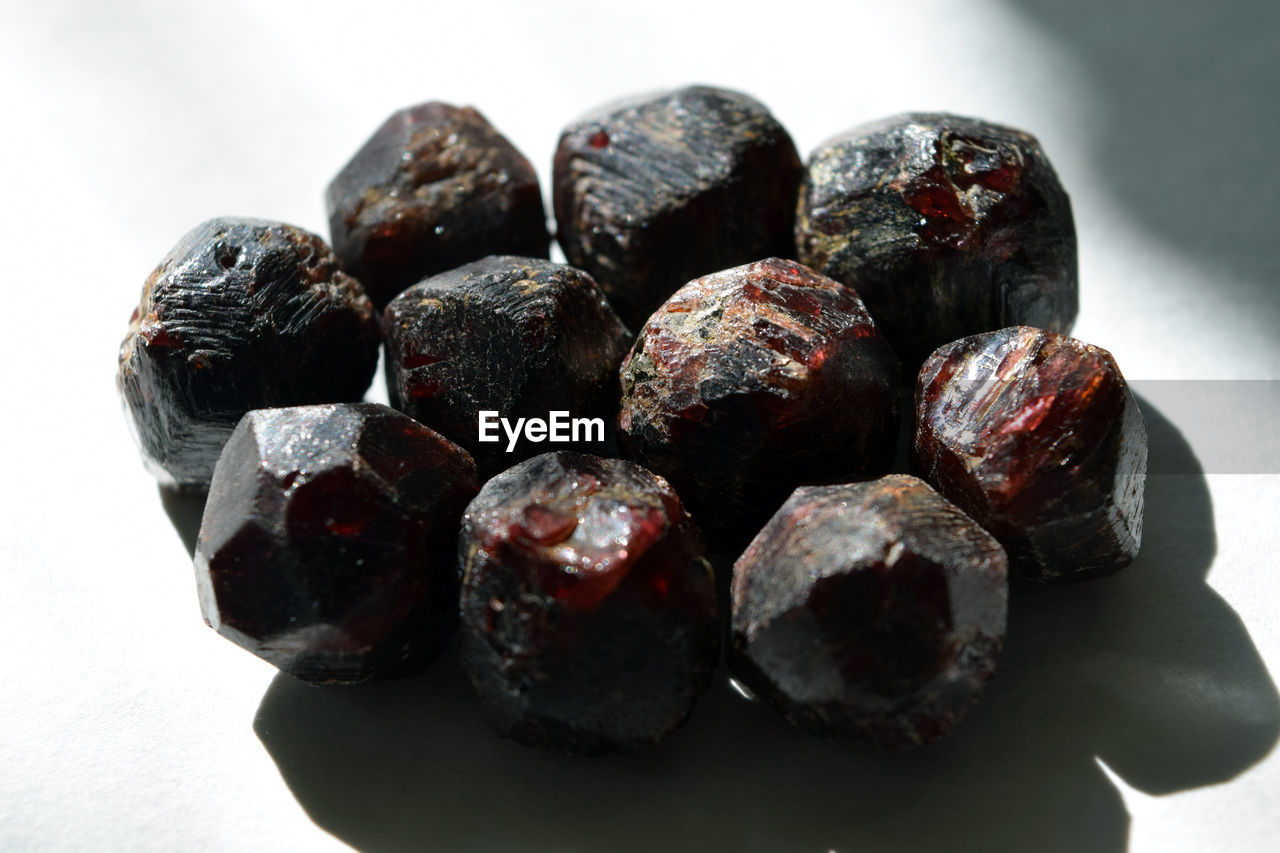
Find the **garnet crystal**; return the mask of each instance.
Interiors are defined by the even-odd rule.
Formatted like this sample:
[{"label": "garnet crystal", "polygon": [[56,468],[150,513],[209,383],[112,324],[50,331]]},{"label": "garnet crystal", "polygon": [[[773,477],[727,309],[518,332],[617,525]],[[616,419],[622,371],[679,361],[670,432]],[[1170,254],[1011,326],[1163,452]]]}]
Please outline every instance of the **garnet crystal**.
[{"label": "garnet crystal", "polygon": [[1068,332],[1077,312],[1076,238],[1069,200],[1037,139],[1023,132],[983,121],[944,114],[905,114],[860,127],[824,144],[811,155],[801,192],[796,231],[799,259],[821,272],[856,288],[908,370],[913,370],[937,347],[958,337],[1021,323]]},{"label": "garnet crystal", "polygon": [[915,477],[895,475],[867,483],[797,489],[736,562],[732,582],[732,642],[728,662],[734,674],[791,722],[820,734],[867,745],[901,747],[933,742],[952,729],[991,677],[1005,631],[1007,602],[1006,555],[998,543],[960,511]]},{"label": "garnet crystal", "polygon": [[528,460],[490,480],[467,509],[459,547],[465,575],[461,603],[463,663],[497,732],[527,745],[569,752],[596,753],[634,748],[658,742],[684,721],[718,661],[719,637],[715,584],[697,530],[668,483],[630,462],[559,451]]},{"label": "garnet crystal", "polygon": [[474,108],[431,102],[398,111],[392,115],[333,180],[326,195],[333,245],[345,268],[362,281],[380,308],[405,288],[425,277],[494,253],[508,253],[546,257],[549,243],[544,207],[536,174],[527,159]]},{"label": "garnet crystal", "polygon": [[622,368],[621,443],[627,454],[669,479],[685,500],[698,523],[716,546],[740,547],[797,485],[845,481],[871,470],[887,468],[892,458],[897,422],[898,362],[853,290],[791,261],[769,259],[700,278],[684,286],[649,319]]},{"label": "garnet crystal", "polygon": [[149,469],[168,484],[206,489],[223,446],[242,415],[254,408],[312,403],[353,401],[361,399],[376,367],[379,339],[375,310],[358,282],[339,270],[336,257],[318,236],[285,224],[249,219],[212,219],[188,233],[149,276],[119,354],[118,384],[135,434]]},{"label": "garnet crystal", "polygon": [[484,476],[490,475],[536,453],[539,445],[522,442],[509,454],[506,435],[491,444],[478,441],[478,417],[481,410],[495,411],[509,420],[563,411],[577,418],[598,417],[608,422],[610,438],[617,397],[617,369],[632,339],[590,276],[569,266],[531,258],[492,257],[428,279],[404,292],[387,307],[383,317],[388,391],[392,405],[470,450]]},{"label": "garnet crystal", "polygon": [[215,472],[197,543],[195,565],[204,620],[229,639],[302,680],[325,683],[350,683],[388,674],[434,654],[456,625],[455,539],[461,511],[478,490],[474,465],[465,451],[402,414],[384,406],[363,403],[259,410],[247,414],[230,438]]},{"label": "garnet crystal", "polygon": [[1014,327],[953,342],[935,352],[921,369],[916,392],[914,464],[932,484],[996,536],[1008,551],[1013,572],[1041,582],[1072,580],[1109,573],[1131,563],[1140,548],[1147,455],[1146,429],[1139,408],[1111,354],[1102,349],[1055,333],[1027,327]]},{"label": "garnet crystal", "polygon": [[601,285],[624,321],[634,330],[678,287],[694,277],[768,256],[791,254],[795,199],[802,165],[790,136],[762,104],[734,91],[695,86],[609,105],[571,124],[561,135],[554,162],[554,204],[559,241],[569,262],[590,272]]}]

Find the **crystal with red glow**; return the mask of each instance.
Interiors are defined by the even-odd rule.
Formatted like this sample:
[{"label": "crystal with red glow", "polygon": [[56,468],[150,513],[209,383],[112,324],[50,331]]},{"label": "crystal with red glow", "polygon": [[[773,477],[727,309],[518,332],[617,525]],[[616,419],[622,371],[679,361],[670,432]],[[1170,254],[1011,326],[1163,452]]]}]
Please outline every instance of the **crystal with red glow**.
[{"label": "crystal with red glow", "polygon": [[320,683],[351,683],[398,672],[428,658],[441,647],[456,625],[455,539],[459,517],[478,487],[474,465],[465,451],[400,413],[385,406],[364,403],[256,410],[247,414],[231,436],[215,470],[196,548],[196,576],[205,620],[222,635],[300,679]]},{"label": "crystal with red glow", "polygon": [[554,160],[553,197],[559,240],[568,262],[589,272],[602,286],[621,318],[634,330],[681,284],[699,275],[773,255],[791,254],[796,192],[802,165],[790,136],[763,104],[736,92],[699,85],[607,105],[569,125],[561,135]]},{"label": "crystal with red glow", "polygon": [[950,343],[933,354],[921,370],[916,391],[914,461],[923,476],[991,532],[1008,550],[1012,572],[1035,581],[1056,582],[1107,574],[1131,563],[1140,548],[1147,455],[1146,429],[1139,408],[1110,352],[1062,335],[1028,327],[1012,327]]},{"label": "crystal with red glow", "polygon": [[658,742],[685,721],[716,664],[720,645],[715,584],[697,529],[667,482],[627,461],[559,451],[532,458],[491,479],[466,510],[459,547],[464,573],[461,606],[463,663],[495,730],[524,744],[557,751],[597,753],[636,748]]},{"label": "crystal with red glow", "polygon": [[914,370],[936,347],[965,335],[1022,323],[1068,332],[1077,311],[1076,239],[1069,200],[1038,141],[1025,132],[978,120],[943,114],[906,114],[859,127],[824,144],[812,154],[801,190],[796,232],[799,260],[857,289],[908,370]]},{"label": "crystal with red glow", "polygon": [[650,318],[623,366],[620,442],[626,454],[669,479],[715,547],[740,548],[797,485],[843,481],[889,465],[896,436],[898,361],[852,289],[793,262],[774,258],[710,275],[687,283]]},{"label": "crystal with red glow", "polygon": [[335,256],[319,237],[287,224],[251,219],[216,218],[203,223],[184,236],[147,279],[120,350],[117,382],[147,467],[165,483],[200,490],[207,488],[220,452],[242,415],[254,408],[360,400],[376,368],[379,340],[375,310],[358,282],[340,270]]},{"label": "crystal with red glow", "polygon": [[422,278],[492,254],[506,253],[546,257],[549,245],[543,201],[535,171],[526,158],[475,109],[432,101],[395,112],[331,182],[326,195],[333,246],[346,269],[362,281],[378,308]]},{"label": "crystal with red glow", "polygon": [[905,748],[934,741],[947,734],[976,700],[992,674],[1005,632],[1007,601],[1007,557],[997,541],[918,478],[894,474],[872,482],[797,489],[736,562],[732,582],[732,640],[728,661],[733,674],[793,723],[820,734],[865,745]]}]

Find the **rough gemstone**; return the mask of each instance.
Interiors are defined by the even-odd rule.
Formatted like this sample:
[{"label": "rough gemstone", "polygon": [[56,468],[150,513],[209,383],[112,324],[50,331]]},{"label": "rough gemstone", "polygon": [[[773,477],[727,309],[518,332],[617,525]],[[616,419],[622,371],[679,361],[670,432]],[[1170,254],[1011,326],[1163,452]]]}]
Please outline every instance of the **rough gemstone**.
[{"label": "rough gemstone", "polygon": [[1027,327],[1013,327],[956,341],[937,350],[921,368],[916,391],[914,465],[926,479],[996,536],[1008,551],[1013,573],[1041,582],[1073,580],[1106,574],[1131,563],[1140,548],[1147,458],[1147,434],[1141,412],[1110,352],[1055,333]]},{"label": "rough gemstone", "polygon": [[201,605],[206,622],[224,636],[301,680],[320,683],[351,683],[394,673],[431,657],[456,626],[457,578],[454,547],[461,513],[478,488],[474,465],[465,451],[399,412],[377,404],[360,403],[257,410],[246,415],[230,438],[215,472],[196,547],[195,566]]},{"label": "rough gemstone", "polygon": [[166,484],[206,489],[222,448],[241,416],[253,408],[360,400],[375,371],[380,337],[375,310],[357,281],[340,271],[335,256],[319,237],[289,225],[258,220],[219,218],[205,222],[187,234],[148,277],[120,350],[117,380],[130,422],[148,468]]},{"label": "rough gemstone", "polygon": [[[617,393],[617,369],[632,339],[590,276],[572,267],[536,259],[504,256],[488,258],[428,279],[404,292],[383,312],[387,382],[391,404],[468,449],[486,477],[544,449],[523,440],[509,453],[507,437],[498,429],[498,442],[479,442],[478,412],[490,409],[510,421],[528,416],[546,419],[551,411],[568,412],[572,418],[600,418],[608,425],[607,438],[612,439]],[[582,429],[577,446],[582,449],[602,431]]]},{"label": "rough gemstone", "polygon": [[530,459],[490,480],[466,511],[459,547],[464,573],[461,607],[463,663],[496,731],[529,746],[588,754],[637,748],[660,741],[684,721],[718,661],[720,635],[714,579],[697,530],[674,491],[662,479],[627,461],[557,451]]},{"label": "rough gemstone", "polygon": [[795,199],[802,166],[791,137],[762,104],[740,93],[695,85],[605,106],[569,125],[561,135],[554,160],[553,197],[559,241],[569,262],[593,274],[629,328],[636,329],[677,288],[694,277],[765,257],[791,255]]},{"label": "rough gemstone", "polygon": [[491,254],[506,253],[547,257],[549,241],[541,192],[535,171],[525,157],[474,108],[430,102],[395,112],[330,183],[326,196],[332,241],[345,269],[360,279],[379,308],[421,278]]},{"label": "rough gemstone", "polygon": [[650,318],[623,365],[619,440],[626,454],[671,480],[714,547],[740,548],[797,485],[838,482],[889,466],[898,425],[898,362],[853,290],[794,262],[769,259],[696,279],[679,290]]},{"label": "rough gemstone", "polygon": [[733,569],[731,671],[792,723],[821,734],[865,745],[903,747],[933,742],[948,733],[978,696],[992,673],[1005,634],[1007,601],[1007,557],[997,541],[923,482],[908,475],[892,475],[871,482],[797,489],[737,561]]},{"label": "rough gemstone", "polygon": [[906,114],[859,127],[822,145],[811,155],[800,195],[796,232],[799,259],[821,272],[856,288],[908,371],[913,371],[936,347],[963,336],[1021,323],[1068,332],[1077,312],[1076,236],[1069,200],[1037,139],[1021,131],[982,121],[943,114]]}]

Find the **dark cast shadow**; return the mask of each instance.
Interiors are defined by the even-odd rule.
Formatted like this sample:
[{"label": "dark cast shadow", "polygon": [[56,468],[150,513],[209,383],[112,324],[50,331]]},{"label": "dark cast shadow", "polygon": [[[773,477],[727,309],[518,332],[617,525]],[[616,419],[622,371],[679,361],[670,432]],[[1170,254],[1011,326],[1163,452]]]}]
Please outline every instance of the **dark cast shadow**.
[{"label": "dark cast shadow", "polygon": [[162,506],[171,523],[189,555],[193,556],[205,505],[208,495],[207,491],[180,489],[159,485],[157,488]]},{"label": "dark cast shadow", "polygon": [[1130,817],[1099,761],[1144,793],[1160,794],[1221,782],[1248,768],[1270,750],[1280,731],[1280,699],[1237,614],[1204,583],[1216,550],[1209,491],[1192,451],[1171,423],[1146,406],[1154,471],[1148,482],[1145,543],[1136,563],[1111,578],[1054,588],[1018,584],[1013,591],[1006,649],[988,693],[946,741],[916,752],[866,754],[791,730],[765,706],[738,698],[721,675],[686,727],[660,748],[634,755],[589,760],[539,753],[491,735],[452,652],[419,678],[352,688],[319,689],[280,675],[262,699],[253,727],[300,804],[320,827],[361,850],[532,851],[949,850],[1124,851]]},{"label": "dark cast shadow", "polygon": [[1274,200],[1280,187],[1274,166],[1274,141],[1280,134],[1280,112],[1275,105],[1280,86],[1280,5],[1272,0],[1164,0],[1160,2],[1133,0],[1007,0],[1008,4],[1066,49],[1090,86],[1089,93],[1100,112],[1091,162],[1130,217],[1178,252],[1198,257],[1207,269],[1228,273],[1215,277],[1208,298],[1235,300],[1268,328],[1280,321],[1280,242],[1274,238]]}]

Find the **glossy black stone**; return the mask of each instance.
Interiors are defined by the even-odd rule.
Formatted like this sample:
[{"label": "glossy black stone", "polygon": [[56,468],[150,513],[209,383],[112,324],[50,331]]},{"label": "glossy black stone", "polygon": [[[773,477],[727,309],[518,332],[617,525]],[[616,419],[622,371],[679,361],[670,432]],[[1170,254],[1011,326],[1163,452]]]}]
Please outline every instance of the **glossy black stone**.
[{"label": "glossy black stone", "polygon": [[613,439],[617,394],[617,369],[632,339],[590,276],[572,267],[532,258],[497,255],[433,277],[410,288],[389,305],[383,314],[388,392],[392,405],[468,449],[485,478],[546,449],[546,445],[522,439],[512,452],[502,429],[496,442],[480,442],[477,421],[482,410],[492,411],[514,423],[519,418],[547,418],[552,411],[566,412],[569,418],[600,418],[605,429],[579,431],[580,442],[558,445],[560,449],[591,449],[601,453]]},{"label": "glossy black stone", "polygon": [[638,748],[660,742],[686,719],[717,663],[720,636],[714,578],[696,528],[669,484],[632,462],[557,451],[530,459],[490,480],[466,510],[459,547],[464,573],[461,606],[463,663],[495,730],[524,744],[557,751],[597,753]]},{"label": "glossy black stone", "polygon": [[257,410],[246,415],[230,438],[215,472],[196,547],[195,568],[204,620],[224,636],[299,679],[319,683],[350,683],[395,673],[430,658],[456,626],[457,578],[454,547],[460,514],[478,489],[474,464],[465,451],[395,410],[376,404],[360,403]]},{"label": "glossy black stone", "polygon": [[526,158],[475,109],[432,101],[395,112],[330,183],[326,197],[333,246],[345,269],[360,279],[379,308],[420,279],[486,256],[503,253],[547,257],[549,243],[544,206],[536,173]]},{"label": "glossy black stone", "polygon": [[791,255],[795,199],[802,165],[790,136],[762,104],[743,94],[702,86],[693,86],[603,106],[563,130],[554,159],[553,198],[559,241],[569,262],[593,274],[628,327],[636,330],[669,295],[692,278],[765,257]]},{"label": "glossy black stone", "polygon": [[1077,313],[1076,235],[1069,200],[1039,142],[1026,132],[983,121],[946,114],[910,113],[861,126],[820,146],[810,157],[800,197],[796,228],[798,258],[814,269],[856,288],[910,375],[936,347],[963,336],[1021,323],[1068,332]]},{"label": "glossy black stone", "polygon": [[379,335],[375,310],[358,282],[340,270],[335,256],[318,236],[285,224],[257,220],[219,218],[204,223],[188,233],[149,276],[119,353],[117,381],[130,423],[148,468],[165,484],[201,489],[207,488],[221,450],[240,418],[251,409],[311,403],[356,401],[362,398],[376,367]]},{"label": "glossy black stone", "polygon": [[733,569],[731,672],[791,722],[819,734],[867,746],[906,747],[935,741],[948,733],[977,698],[993,671],[1005,632],[1007,604],[1007,559],[998,542],[921,480],[902,474],[868,482],[797,489],[739,558]]}]

